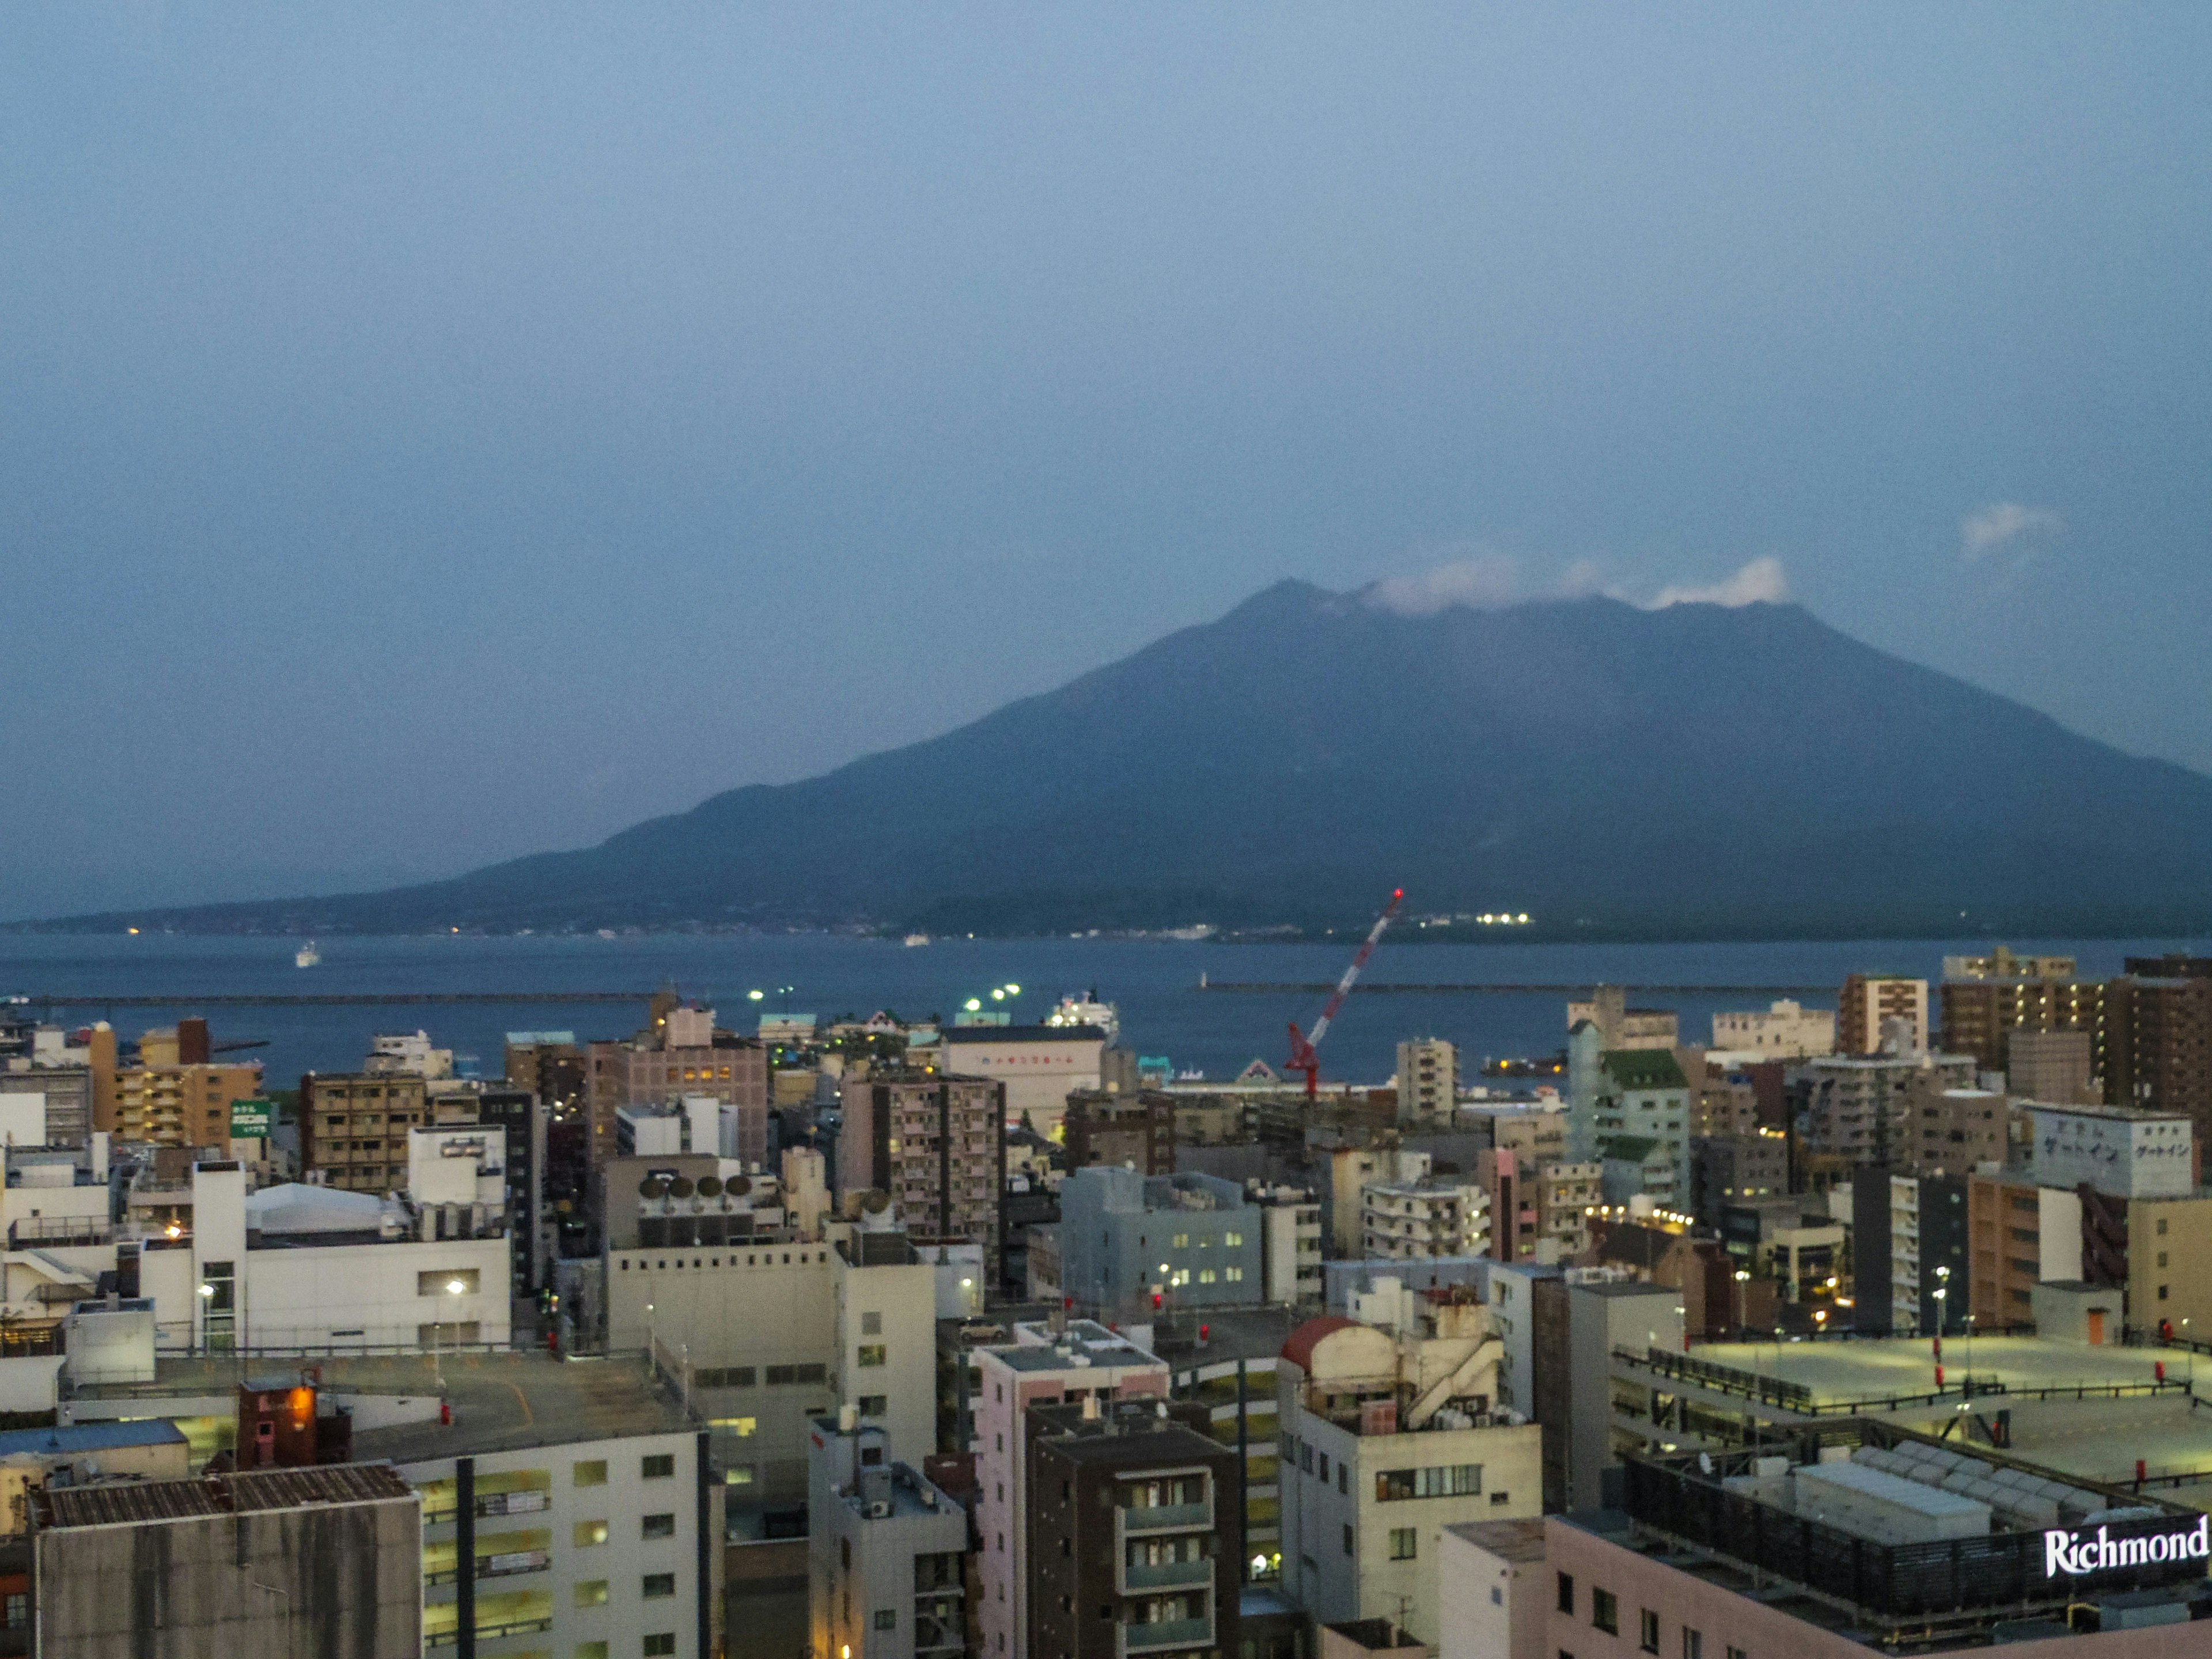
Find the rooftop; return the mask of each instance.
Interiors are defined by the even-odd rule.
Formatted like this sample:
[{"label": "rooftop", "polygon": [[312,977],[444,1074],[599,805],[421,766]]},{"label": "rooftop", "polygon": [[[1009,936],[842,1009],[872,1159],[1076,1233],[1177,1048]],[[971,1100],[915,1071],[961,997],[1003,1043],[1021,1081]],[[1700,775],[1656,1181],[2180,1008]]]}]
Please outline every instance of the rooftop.
[{"label": "rooftop", "polygon": [[1078,1462],[1200,1462],[1234,1453],[1224,1444],[1177,1418],[1204,1411],[1187,1405],[1178,1410],[1164,1401],[1109,1401],[1097,1418],[1086,1417],[1081,1406],[1042,1404],[1028,1408],[1037,1424],[1031,1440],[1058,1455]]},{"label": "rooftop", "polygon": [[1518,1563],[1540,1562],[1546,1558],[1545,1522],[1540,1518],[1463,1522],[1449,1525],[1443,1529],[1476,1546],[1503,1559]]},{"label": "rooftop", "polygon": [[357,1463],[208,1476],[180,1480],[131,1482],[46,1489],[34,1498],[40,1529],[146,1523],[314,1505],[416,1500],[415,1492],[392,1469],[380,1465]]},{"label": "rooftop", "polygon": [[1017,1325],[1018,1340],[1012,1345],[993,1346],[981,1351],[1018,1371],[1042,1372],[1099,1365],[1122,1367],[1159,1365],[1162,1362],[1124,1337],[1092,1320],[1069,1320],[1064,1333],[1056,1337],[1042,1324]]},{"label": "rooftop", "polygon": [[949,1045],[1006,1042],[1106,1042],[1108,1034],[1101,1028],[1094,1025],[1050,1026],[1047,1025],[1000,1026],[948,1027],[940,1033],[940,1040]]},{"label": "rooftop", "polygon": [[0,1457],[21,1455],[64,1456],[123,1448],[187,1443],[186,1437],[173,1423],[161,1418],[111,1421],[0,1433]]}]

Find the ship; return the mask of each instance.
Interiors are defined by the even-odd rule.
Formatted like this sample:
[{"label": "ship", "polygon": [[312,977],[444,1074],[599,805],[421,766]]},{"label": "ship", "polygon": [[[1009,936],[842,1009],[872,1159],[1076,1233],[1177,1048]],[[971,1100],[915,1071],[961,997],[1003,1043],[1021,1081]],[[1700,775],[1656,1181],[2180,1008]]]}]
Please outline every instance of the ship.
[{"label": "ship", "polygon": [[926,946],[932,942],[930,935],[925,933],[912,933],[904,937],[903,945],[908,947],[916,947]]},{"label": "ship", "polygon": [[319,965],[321,959],[315,940],[310,939],[295,951],[295,967],[304,969]]},{"label": "ship", "polygon": [[1095,986],[1083,998],[1072,994],[1063,996],[1043,1022],[1048,1027],[1091,1026],[1103,1030],[1110,1044],[1118,1036],[1118,1011],[1115,1004],[1102,1001]]}]

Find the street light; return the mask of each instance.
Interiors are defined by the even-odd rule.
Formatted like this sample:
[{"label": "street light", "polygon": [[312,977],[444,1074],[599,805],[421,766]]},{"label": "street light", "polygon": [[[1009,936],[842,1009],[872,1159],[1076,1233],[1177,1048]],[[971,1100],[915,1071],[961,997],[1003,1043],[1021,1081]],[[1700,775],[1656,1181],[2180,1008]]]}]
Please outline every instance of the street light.
[{"label": "street light", "polygon": [[1747,1285],[1751,1276],[1747,1269],[1738,1268],[1734,1275],[1737,1288],[1738,1310],[1738,1329],[1740,1333],[1745,1329],[1747,1322]]}]

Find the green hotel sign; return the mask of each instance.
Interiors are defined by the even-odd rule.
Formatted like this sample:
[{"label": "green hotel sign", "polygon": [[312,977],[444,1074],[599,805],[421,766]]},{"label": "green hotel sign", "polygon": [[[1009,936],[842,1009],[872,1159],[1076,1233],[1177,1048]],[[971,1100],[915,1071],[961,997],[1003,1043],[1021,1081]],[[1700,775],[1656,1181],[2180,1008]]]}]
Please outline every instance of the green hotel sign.
[{"label": "green hotel sign", "polygon": [[247,1098],[233,1101],[231,1107],[230,1138],[234,1139],[268,1139],[275,1111],[275,1103],[266,1098]]}]

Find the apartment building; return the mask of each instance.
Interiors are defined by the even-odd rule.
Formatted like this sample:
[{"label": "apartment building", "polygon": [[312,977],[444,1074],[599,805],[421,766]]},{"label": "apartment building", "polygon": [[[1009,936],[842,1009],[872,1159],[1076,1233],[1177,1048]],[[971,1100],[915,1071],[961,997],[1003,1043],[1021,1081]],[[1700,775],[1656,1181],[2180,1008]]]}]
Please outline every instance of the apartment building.
[{"label": "apartment building", "polygon": [[2092,1074],[2102,1072],[2105,988],[2101,982],[2075,979],[2074,959],[2068,957],[2015,957],[2001,947],[1992,958],[1946,957],[1946,976],[1938,991],[1943,1048],[1972,1055],[1982,1070],[2009,1071],[2011,1039],[2017,1033],[2080,1032],[2090,1041]]},{"label": "apartment building", "polygon": [[2077,1192],[2040,1185],[2028,1170],[2014,1168],[1994,1174],[1966,1176],[1969,1237],[1970,1306],[1977,1325],[1985,1330],[2029,1322],[2033,1317],[2033,1293],[2037,1284],[2051,1280],[2079,1281],[2082,1277],[2083,1204]]},{"label": "apartment building", "polygon": [[1164,1401],[1170,1390],[1168,1367],[1150,1352],[1095,1322],[1077,1319],[1060,1328],[1019,1322],[1013,1327],[1014,1343],[976,1348],[970,1356],[975,1376],[971,1417],[977,1478],[973,1512],[978,1547],[975,1559],[979,1590],[976,1613],[982,1654],[988,1659],[1026,1659],[1030,1621],[1029,1436],[1032,1407],[1093,1401],[1102,1405],[1129,1400]]},{"label": "apartment building", "polygon": [[1852,1183],[1853,1328],[1869,1336],[1948,1334],[1966,1329],[1971,1294],[1970,1224],[1966,1178],[1962,1175],[1919,1177],[1869,1164],[1855,1170]]},{"label": "apartment building", "polygon": [[1672,1011],[1626,1006],[1623,987],[1598,986],[1589,1000],[1571,1000],[1567,1005],[1567,1023],[1570,1032],[1577,1025],[1587,1022],[1597,1027],[1603,1049],[1673,1049],[1680,1042],[1679,1017]]},{"label": "apartment building", "polygon": [[1902,976],[1848,975],[1840,991],[1836,1027],[1835,1053],[1842,1056],[1875,1054],[1883,1047],[1889,1021],[1902,1022],[1905,1049],[1925,1049],[1930,1046],[1928,986],[1926,980]]},{"label": "apartment building", "polygon": [[1176,1097],[1159,1091],[1141,1091],[1134,1094],[1079,1090],[1069,1094],[1063,1123],[1067,1166],[1071,1170],[1097,1164],[1131,1167],[1147,1176],[1173,1173],[1180,1104]]},{"label": "apartment building", "polygon": [[1361,1254],[1370,1259],[1413,1260],[1490,1255],[1493,1236],[1491,1190],[1479,1181],[1433,1176],[1416,1182],[1373,1182],[1363,1188],[1361,1198]]},{"label": "apartment building", "polygon": [[2128,958],[2125,975],[2107,983],[2106,1002],[2105,1100],[2112,1103],[2189,1114],[2200,1138],[2212,1137],[2212,959],[2176,956],[2160,958]]},{"label": "apartment building", "polygon": [[262,1069],[258,1064],[185,1063],[122,1067],[114,1073],[112,1110],[93,1127],[111,1133],[117,1139],[173,1146],[224,1147],[230,1138],[232,1103],[262,1094]]},{"label": "apartment building", "polygon": [[336,1189],[381,1195],[404,1183],[409,1131],[430,1121],[426,1079],[417,1073],[366,1073],[341,1074],[307,1073],[300,1079],[299,1111],[302,1166],[310,1179]]},{"label": "apartment building", "polygon": [[988,1282],[996,1283],[1003,1243],[1000,1225],[1006,1161],[1005,1085],[993,1079],[904,1070],[847,1081],[841,1091],[845,1121],[838,1139],[838,1184],[841,1196],[873,1190],[888,1194],[897,1224],[915,1238],[972,1243],[984,1247]]},{"label": "apartment building", "polygon": [[1798,1069],[1798,1118],[1802,1146],[1806,1153],[1839,1160],[1842,1168],[1868,1163],[1900,1165],[1917,1154],[1923,1121],[1915,1115],[1929,1103],[1929,1091],[1972,1090],[1978,1077],[1972,1056],[1901,1050],[1878,1054],[1842,1054],[1808,1060]]},{"label": "apartment building", "polygon": [[1432,1645],[1439,1638],[1434,1555],[1442,1528],[1469,1521],[1536,1516],[1542,1512],[1541,1432],[1535,1424],[1496,1402],[1502,1346],[1487,1309],[1474,1299],[1435,1304],[1425,1324],[1403,1334],[1337,1316],[1308,1321],[1290,1335],[1278,1365],[1285,1592],[1320,1624],[1380,1618],[1398,1624],[1415,1639]]},{"label": "apartment building", "polygon": [[1458,1060],[1456,1047],[1447,1040],[1431,1037],[1400,1042],[1396,1052],[1397,1121],[1401,1126],[1448,1129],[1453,1126],[1458,1089]]},{"label": "apartment building", "polygon": [[1261,1211],[1263,1302],[1279,1305],[1318,1304],[1323,1297],[1322,1210],[1312,1194],[1302,1188],[1256,1186],[1247,1190]]},{"label": "apartment building", "polygon": [[585,1107],[591,1127],[593,1162],[612,1155],[617,1112],[620,1107],[672,1103],[687,1095],[707,1096],[737,1108],[734,1156],[750,1164],[765,1162],[769,1088],[769,1051],[755,1038],[740,1037],[716,1025],[714,1010],[690,1006],[657,1003],[653,1024],[627,1041],[590,1042],[585,1054]]},{"label": "apartment building", "polygon": [[1688,1208],[1701,1225],[1717,1231],[1722,1210],[1745,1201],[1786,1194],[1789,1189],[1788,1138],[1781,1130],[1768,1129],[1699,1139],[1693,1144]]},{"label": "apartment building", "polygon": [[1027,1412],[1026,1653],[1074,1659],[1194,1659],[1241,1650],[1239,1618],[1244,1563],[1242,1473],[1237,1454],[1210,1436],[1206,1407],[1155,1400],[1101,1400],[1092,1393],[1078,1404],[1033,1405]]},{"label": "apartment building", "polygon": [[1079,1304],[1116,1318],[1148,1315],[1156,1297],[1176,1307],[1256,1305],[1263,1295],[1262,1212],[1236,1183],[1197,1173],[1146,1177],[1125,1169],[1096,1166],[1072,1172],[1060,1188],[1062,1288]]},{"label": "apartment building", "polygon": [[1606,1157],[1603,1142],[1619,1139],[1648,1139],[1660,1146],[1672,1170],[1671,1194],[1686,1195],[1689,1188],[1689,1149],[1692,1134],[1689,1081],[1670,1048],[1604,1048],[1599,1027],[1585,1021],[1574,1028],[1569,1041],[1569,1156],[1579,1162]]},{"label": "apartment building", "polygon": [[2058,1103],[2092,1103],[2103,1099],[2096,1040],[2086,1030],[2014,1030],[2008,1038],[2005,1071],[2007,1091],[2016,1097]]}]

